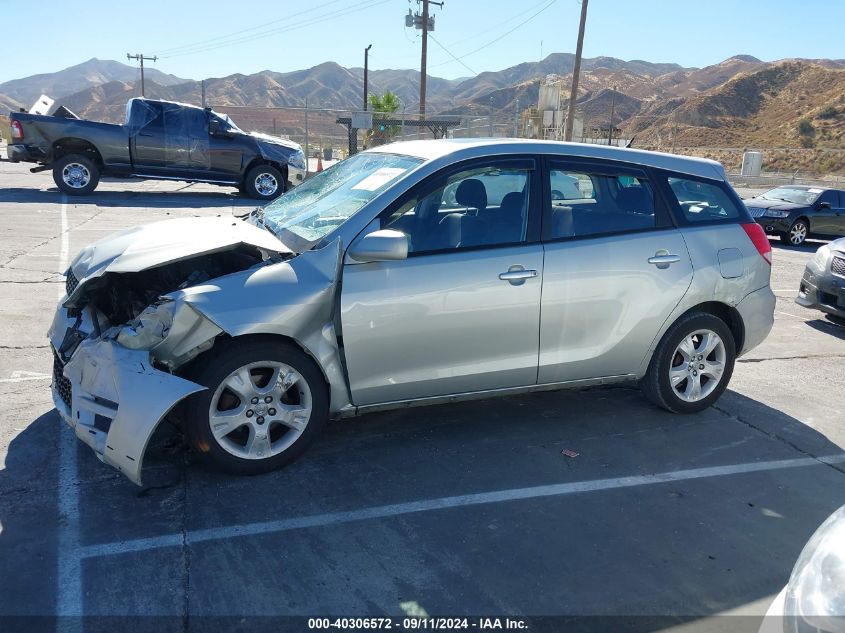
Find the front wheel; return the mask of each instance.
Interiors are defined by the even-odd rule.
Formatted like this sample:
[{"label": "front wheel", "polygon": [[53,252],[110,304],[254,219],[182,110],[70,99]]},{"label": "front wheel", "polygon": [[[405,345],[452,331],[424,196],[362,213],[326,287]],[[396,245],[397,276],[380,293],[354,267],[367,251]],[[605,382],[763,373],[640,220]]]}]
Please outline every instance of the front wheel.
[{"label": "front wheel", "polygon": [[733,336],[726,324],[719,318],[707,313],[690,313],[671,326],[657,346],[646,374],[640,382],[643,392],[652,403],[675,413],[693,413],[701,411],[712,405],[724,392],[732,374],[736,354]]},{"label": "front wheel", "polygon": [[272,471],[291,463],[302,453],[318,434],[328,418],[328,390],[319,368],[306,354],[291,345],[264,339],[247,341],[230,340],[211,351],[213,357],[203,363],[193,380],[209,388],[194,396],[186,403],[185,432],[191,445],[206,463],[218,469],[237,474],[251,475]]},{"label": "front wheel", "polygon": [[98,183],[100,175],[98,166],[88,157],[81,155],[65,155],[53,164],[53,175],[54,181],[60,190],[69,195],[87,195],[94,191]]},{"label": "front wheel", "polygon": [[250,197],[262,200],[271,200],[285,192],[285,182],[281,173],[275,168],[270,165],[264,164],[255,166],[247,172],[243,185],[247,193]]},{"label": "front wheel", "polygon": [[797,219],[791,226],[788,232],[781,235],[781,239],[783,242],[793,246],[800,246],[804,244],[809,233],[809,227],[806,221],[802,219]]}]

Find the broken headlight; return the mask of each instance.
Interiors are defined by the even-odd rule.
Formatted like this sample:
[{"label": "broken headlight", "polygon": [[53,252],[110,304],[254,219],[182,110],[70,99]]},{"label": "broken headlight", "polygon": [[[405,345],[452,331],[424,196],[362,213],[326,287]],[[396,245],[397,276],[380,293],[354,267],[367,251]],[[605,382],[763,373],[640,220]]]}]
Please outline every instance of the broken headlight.
[{"label": "broken headlight", "polygon": [[130,349],[139,350],[150,350],[164,340],[169,333],[174,318],[175,304],[172,300],[166,300],[148,307],[137,317],[122,328],[116,336],[116,341],[121,345]]}]

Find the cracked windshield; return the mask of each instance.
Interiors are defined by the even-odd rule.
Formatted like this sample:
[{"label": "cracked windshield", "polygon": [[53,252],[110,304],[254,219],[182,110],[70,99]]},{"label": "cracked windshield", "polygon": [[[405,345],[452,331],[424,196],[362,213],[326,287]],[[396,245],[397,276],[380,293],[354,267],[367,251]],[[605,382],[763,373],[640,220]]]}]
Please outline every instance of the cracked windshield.
[{"label": "cracked windshield", "polygon": [[264,224],[284,241],[289,242],[298,251],[297,245],[316,242],[346,221],[377,195],[386,189],[388,185],[421,163],[420,159],[393,154],[370,153],[357,155],[339,163],[315,176],[265,208],[263,218]]}]

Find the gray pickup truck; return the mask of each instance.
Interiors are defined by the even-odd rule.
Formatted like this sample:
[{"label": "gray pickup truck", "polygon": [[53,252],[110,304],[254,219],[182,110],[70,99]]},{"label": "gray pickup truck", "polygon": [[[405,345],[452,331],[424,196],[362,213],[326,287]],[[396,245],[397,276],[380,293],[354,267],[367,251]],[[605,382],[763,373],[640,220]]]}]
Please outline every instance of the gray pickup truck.
[{"label": "gray pickup truck", "polygon": [[61,191],[71,195],[87,195],[95,189],[101,176],[150,178],[210,183],[238,187],[241,192],[254,198],[270,200],[305,178],[305,156],[298,144],[277,137],[241,131],[229,118],[210,109],[166,101],[135,98],[127,103],[125,124],[121,125],[81,120],[67,110],[63,111],[64,116],[50,116],[22,113],[10,113],[10,142],[7,149],[9,161],[39,163],[32,171],[52,169],[54,180]]}]

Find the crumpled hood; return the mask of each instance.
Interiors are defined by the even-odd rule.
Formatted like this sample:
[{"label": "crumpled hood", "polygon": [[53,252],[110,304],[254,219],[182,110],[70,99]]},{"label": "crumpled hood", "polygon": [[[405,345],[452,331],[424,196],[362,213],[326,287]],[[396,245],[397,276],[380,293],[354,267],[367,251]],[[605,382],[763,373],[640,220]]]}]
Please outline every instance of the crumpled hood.
[{"label": "crumpled hood", "polygon": [[297,143],[290,140],[258,132],[250,132],[249,135],[264,143],[268,143],[285,147],[295,151],[297,150],[301,150],[301,146]]},{"label": "crumpled hood", "polygon": [[188,218],[167,220],[129,228],[114,233],[82,249],[68,267],[81,285],[88,280],[108,272],[138,272],[187,258],[230,248],[242,244],[248,244],[270,253],[291,253],[289,249],[268,230],[247,223],[234,217],[215,217],[211,218]]},{"label": "crumpled hood", "polygon": [[752,198],[744,201],[747,207],[770,209],[774,209],[786,211],[790,211],[798,209],[807,208],[809,205],[805,205],[777,200],[773,200],[760,198]]}]

